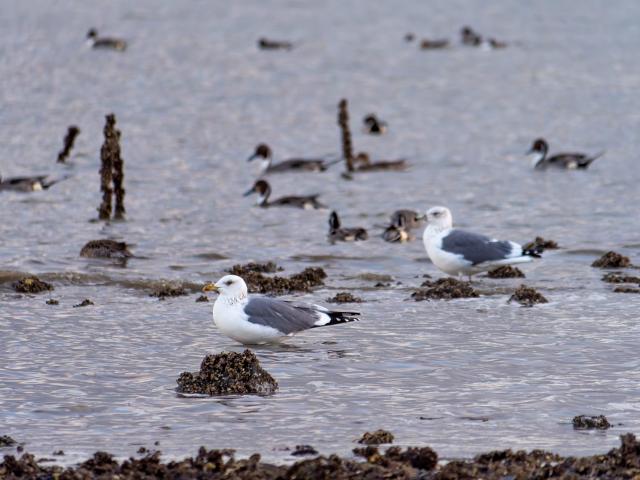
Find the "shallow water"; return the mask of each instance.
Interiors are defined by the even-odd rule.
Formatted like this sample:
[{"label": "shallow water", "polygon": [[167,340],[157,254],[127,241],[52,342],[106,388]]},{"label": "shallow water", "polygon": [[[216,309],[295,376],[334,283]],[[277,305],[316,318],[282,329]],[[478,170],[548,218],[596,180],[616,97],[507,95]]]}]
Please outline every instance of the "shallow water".
[{"label": "shallow water", "polygon": [[[619,433],[639,430],[640,361],[637,356],[639,295],[615,293],[589,263],[611,248],[640,263],[638,231],[638,88],[640,84],[638,2],[617,2],[615,10],[602,2],[543,2],[526,6],[512,2],[446,1],[397,5],[368,2],[273,2],[267,11],[261,2],[191,2],[183,5],[117,1],[105,6],[84,2],[8,1],[0,11],[0,171],[7,176],[41,173],[73,176],[46,192],[0,194],[0,434],[9,434],[42,456],[62,447],[69,463],[100,449],[129,456],[142,444],[176,457],[194,453],[198,446],[237,448],[242,455],[260,451],[271,461],[291,458],[285,448],[309,442],[322,452],[349,453],[362,431],[389,428],[400,445],[430,445],[445,457],[469,456],[492,448],[547,448],[567,455],[603,452],[617,445]],[[176,377],[184,370],[196,370],[204,354],[243,348],[218,334],[211,321],[211,304],[195,303],[197,284],[216,279],[233,263],[274,259],[290,274],[312,265],[327,269],[327,286],[299,298],[319,302],[345,288],[364,298],[360,323],[301,334],[284,347],[255,349],[264,367],[278,379],[280,390],[274,397],[180,398],[174,391]],[[526,283],[539,289],[551,303],[526,309],[505,302],[520,280],[477,279],[479,288],[489,294],[478,299],[415,303],[408,298],[425,274],[439,276],[418,241],[403,245],[384,244],[376,230],[396,208],[424,209],[437,203],[451,207],[457,225],[523,242],[541,234],[564,247],[525,267]],[[340,167],[321,174],[272,176],[274,195],[322,192],[321,200],[339,211],[346,226],[367,226],[373,238],[365,243],[330,246],[326,241],[328,211],[261,210],[241,196],[257,173],[244,161],[259,141],[270,143],[276,156],[339,154],[336,103],[348,97],[355,146],[380,158],[408,158],[410,172],[360,175],[352,183],[339,178]],[[93,223],[99,201],[98,161],[105,113],[116,112],[125,162],[127,223]],[[522,154],[537,135],[548,137],[552,147],[607,152],[586,172],[532,172]],[[460,26],[467,24],[513,44],[505,50],[488,52],[458,47],[442,52],[422,52],[402,40],[405,33],[455,39]],[[85,242],[103,237],[127,240],[138,257],[124,266],[78,258]],[[125,54],[87,50],[82,37],[90,26],[131,41]],[[9,287],[21,271],[37,274],[57,287],[51,294],[18,295]],[[617,426],[606,432],[574,432],[572,416],[604,413]],[[161,281],[185,282],[195,290],[188,296],[160,301],[147,295]],[[390,134],[379,138],[362,135],[359,120],[372,110],[390,123]],[[69,124],[82,128],[69,167],[54,164]],[[254,43],[262,35],[299,44],[292,52],[260,52]],[[392,274],[392,286],[376,289],[358,273]],[[88,297],[96,306],[72,308]],[[59,299],[59,306],[45,305],[47,298]]]}]

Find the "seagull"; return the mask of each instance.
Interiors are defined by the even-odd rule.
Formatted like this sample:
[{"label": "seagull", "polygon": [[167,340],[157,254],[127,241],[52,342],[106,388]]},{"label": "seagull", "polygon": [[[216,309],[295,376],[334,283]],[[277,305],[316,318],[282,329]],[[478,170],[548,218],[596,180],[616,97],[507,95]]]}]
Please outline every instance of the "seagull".
[{"label": "seagull", "polygon": [[287,196],[278,198],[272,201],[269,201],[269,197],[271,193],[271,188],[268,182],[264,180],[257,180],[254,184],[252,188],[245,192],[244,196],[248,196],[254,193],[258,193],[258,197],[256,205],[265,208],[276,206],[280,206],[301,208],[306,210],[311,209],[321,209],[327,207],[316,200],[319,194],[317,194],[306,196]]},{"label": "seagull", "polygon": [[523,249],[521,245],[514,242],[492,239],[483,235],[452,228],[452,216],[450,210],[441,206],[430,208],[426,213],[427,223],[423,236],[423,240],[428,256],[437,268],[450,275],[456,276],[467,275],[471,281],[471,276],[478,273],[491,270],[500,266],[530,262],[535,258],[539,258],[543,249],[539,247],[529,250]]},{"label": "seagull", "polygon": [[381,120],[374,114],[370,114],[365,116],[363,120],[364,126],[364,132],[369,134],[376,135],[380,135],[386,133],[387,129],[387,124],[385,121]]},{"label": "seagull", "polygon": [[337,241],[363,241],[368,239],[368,234],[366,229],[360,227],[356,228],[342,228],[337,212],[332,211],[329,218],[329,232],[328,236],[330,243],[334,243]]},{"label": "seagull", "polygon": [[539,137],[533,143],[526,155],[531,155],[533,168],[539,170],[543,170],[549,167],[555,167],[565,169],[587,169],[594,160],[604,155],[604,151],[591,156],[581,153],[560,153],[547,157],[549,146],[545,139]]},{"label": "seagull", "polygon": [[3,178],[0,174],[0,191],[10,191],[29,192],[46,190],[56,183],[67,178],[55,179],[48,180],[49,176],[48,175],[44,175],[28,177],[23,177]]},{"label": "seagull", "polygon": [[110,49],[120,51],[125,51],[127,47],[127,42],[121,39],[104,37],[98,37],[98,33],[95,28],[91,28],[87,34],[87,42],[90,47],[96,49]]},{"label": "seagull", "polygon": [[213,316],[214,322],[221,332],[234,340],[246,345],[262,344],[279,342],[301,331],[317,327],[347,323],[358,320],[359,313],[332,311],[317,305],[301,305],[269,297],[254,296],[249,298],[246,282],[240,277],[235,275],[226,275],[214,284],[208,284],[203,288],[203,292],[214,291],[220,294],[213,305]]},{"label": "seagull", "polygon": [[320,158],[312,158],[308,159],[300,158],[291,158],[275,164],[272,163],[272,152],[269,146],[262,143],[257,146],[253,155],[248,158],[249,163],[257,158],[261,159],[261,174],[291,172],[323,172],[330,166],[341,161],[340,159],[328,162],[327,160]]}]

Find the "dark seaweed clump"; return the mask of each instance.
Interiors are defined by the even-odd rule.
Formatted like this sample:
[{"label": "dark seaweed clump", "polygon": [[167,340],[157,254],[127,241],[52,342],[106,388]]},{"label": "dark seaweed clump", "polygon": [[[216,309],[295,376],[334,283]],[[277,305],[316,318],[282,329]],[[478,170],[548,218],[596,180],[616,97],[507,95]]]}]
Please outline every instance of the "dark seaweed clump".
[{"label": "dark seaweed clump", "polygon": [[153,297],[157,297],[161,300],[163,300],[167,297],[173,297],[189,295],[185,288],[180,285],[172,284],[162,284],[162,285],[155,287],[153,291],[148,295]]},{"label": "dark seaweed clump", "polygon": [[523,250],[534,250],[532,251],[545,250],[558,249],[559,247],[558,243],[552,240],[547,239],[537,236],[533,241],[529,242],[523,246]]},{"label": "dark seaweed clump", "polygon": [[604,415],[592,416],[584,415],[575,416],[572,420],[573,429],[595,429],[606,430],[612,426]]},{"label": "dark seaweed clump", "polygon": [[82,307],[91,306],[95,304],[89,299],[86,299],[81,302],[81,303],[74,305],[73,304],[73,308],[78,308]]},{"label": "dark seaweed clump", "polygon": [[428,447],[402,449],[390,446],[383,454],[373,447],[359,448],[357,454],[365,460],[347,459],[334,455],[298,461],[290,466],[261,463],[259,453],[242,460],[235,460],[232,450],[207,450],[202,446],[194,458],[162,463],[158,451],[138,459],[132,458],[119,463],[109,454],[99,451],[89,460],[76,466],[64,468],[56,465],[40,465],[32,454],[25,453],[19,458],[7,454],[0,464],[0,478],[22,478],[26,479],[63,478],[69,480],[92,478],[118,478],[122,480],[149,478],[197,478],[203,480],[391,480],[470,480],[474,479],[493,480],[540,480],[552,478],[571,480],[584,480],[597,478],[634,480],[640,475],[640,444],[632,433],[621,436],[621,446],[603,454],[584,457],[562,457],[554,453],[538,450],[529,452],[507,450],[490,452],[478,455],[470,460],[455,460],[438,466],[436,453]]},{"label": "dark seaweed clump", "polygon": [[52,299],[47,300],[46,303],[48,305],[59,305],[59,301],[51,298]]},{"label": "dark seaweed clump", "polygon": [[610,283],[636,283],[640,284],[640,277],[633,276],[620,274],[615,272],[609,272],[602,277],[602,281]]},{"label": "dark seaweed clump", "polygon": [[212,395],[247,394],[265,395],[274,393],[278,387],[277,381],[265,370],[261,366],[254,353],[247,349],[243,353],[225,352],[215,355],[207,355],[202,361],[199,372],[183,372],[177,380],[179,393],[192,393]]},{"label": "dark seaweed clump", "polygon": [[1,436],[0,437],[0,447],[4,447],[11,446],[15,445],[17,442],[11,437],[7,435],[3,435]]},{"label": "dark seaweed clump", "polygon": [[38,277],[34,276],[29,276],[23,278],[17,282],[13,284],[13,287],[16,292],[23,293],[40,293],[46,291],[50,291],[54,289],[52,285],[39,279]]},{"label": "dark seaweed clump", "polygon": [[507,265],[505,266],[499,267],[488,272],[488,278],[524,278],[525,276],[523,272],[519,268]]},{"label": "dark seaweed clump", "polygon": [[628,287],[619,286],[621,287],[616,287],[614,290],[615,293],[640,293],[640,289],[636,288]]},{"label": "dark seaweed clump", "polygon": [[205,295],[201,295],[194,301],[199,302],[209,302],[209,298]]},{"label": "dark seaweed clump", "polygon": [[524,306],[532,306],[536,304],[548,303],[547,299],[533,288],[525,285],[520,285],[509,299],[508,302],[516,301],[517,302]]},{"label": "dark seaweed clump", "polygon": [[263,263],[257,263],[251,262],[243,265],[241,264],[237,264],[232,267],[227,271],[231,274],[243,277],[244,276],[249,273],[274,273],[277,271],[281,271],[284,269],[277,266],[277,264],[271,261]]},{"label": "dark seaweed clump", "polygon": [[361,303],[364,301],[360,298],[355,296],[348,292],[339,292],[333,297],[329,298],[328,297],[326,301],[330,303]]},{"label": "dark seaweed clump", "polygon": [[129,250],[127,244],[124,242],[119,242],[108,239],[101,239],[97,240],[92,240],[86,243],[82,248],[80,252],[80,257],[93,258],[113,258],[122,259],[132,257],[133,255]]},{"label": "dark seaweed clump", "polygon": [[470,298],[479,297],[479,293],[474,289],[469,282],[460,281],[454,278],[449,277],[439,279],[435,281],[426,280],[417,291],[412,294],[412,298],[418,301],[437,299],[447,299]]},{"label": "dark seaweed clump", "polygon": [[373,432],[365,432],[362,436],[358,441],[358,443],[368,445],[376,445],[393,443],[394,437],[392,433],[385,430],[380,429]]},{"label": "dark seaweed clump", "polygon": [[592,263],[592,267],[601,268],[623,268],[630,267],[631,265],[630,259],[627,257],[612,251],[609,251],[600,258]]},{"label": "dark seaweed clump", "polygon": [[271,276],[264,275],[262,272],[275,272],[277,268],[274,262],[269,262],[265,264],[256,264],[252,263],[245,265],[236,265],[230,269],[230,273],[241,276],[246,282],[249,292],[277,295],[281,295],[297,291],[308,292],[311,288],[325,284],[323,281],[327,276],[325,272],[321,267],[309,267],[300,272],[289,277]]},{"label": "dark seaweed clump", "polygon": [[297,445],[291,455],[294,456],[318,455],[318,451],[312,446],[308,445]]}]

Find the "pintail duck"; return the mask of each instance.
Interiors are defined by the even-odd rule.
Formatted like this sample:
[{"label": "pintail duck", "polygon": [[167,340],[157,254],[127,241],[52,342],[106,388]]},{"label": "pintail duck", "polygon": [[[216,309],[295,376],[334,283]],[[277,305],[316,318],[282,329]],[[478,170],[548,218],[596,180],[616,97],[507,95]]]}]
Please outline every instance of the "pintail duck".
[{"label": "pintail duck", "polygon": [[258,40],[258,47],[263,50],[291,50],[293,47],[293,43],[286,41],[280,41],[270,40],[263,37]]},{"label": "pintail duck", "polygon": [[365,228],[342,228],[337,212],[332,211],[329,218],[329,229],[328,238],[331,244],[337,241],[343,241],[347,242],[352,241],[363,241],[368,239],[368,234]]},{"label": "pintail duck", "polygon": [[321,209],[327,207],[316,200],[319,194],[317,194],[306,196],[287,196],[278,198],[272,201],[269,201],[271,190],[269,183],[264,180],[259,180],[254,183],[252,188],[245,192],[244,196],[248,196],[254,193],[258,194],[256,205],[263,208],[274,207],[292,207],[306,209]]},{"label": "pintail duck", "polygon": [[376,114],[370,114],[365,116],[363,120],[364,126],[364,132],[369,134],[376,135],[380,135],[386,133],[387,129],[387,123],[377,118]]},{"label": "pintail duck", "polygon": [[105,37],[99,37],[96,29],[93,28],[88,31],[87,36],[87,41],[90,47],[97,49],[109,49],[119,51],[125,51],[127,47],[127,43],[125,40],[121,39]]},{"label": "pintail duck", "polygon": [[59,179],[49,179],[48,175],[35,176],[29,177],[23,177],[3,178],[0,174],[0,191],[14,191],[25,192],[40,191],[48,189],[53,185],[67,178],[67,177]]},{"label": "pintail duck", "polygon": [[260,159],[261,163],[261,174],[292,172],[323,172],[332,165],[341,161],[341,159],[330,161],[320,158],[312,158],[308,159],[300,158],[291,158],[275,164],[272,161],[272,152],[269,146],[265,144],[259,144],[256,148],[254,153],[248,159],[249,163],[255,159]]},{"label": "pintail duck", "polygon": [[593,161],[602,156],[605,152],[600,152],[594,155],[590,155],[582,153],[559,153],[548,157],[549,146],[545,139],[539,137],[533,143],[527,154],[531,156],[534,169],[541,170],[551,167],[566,169],[587,169]]},{"label": "pintail duck", "polygon": [[364,152],[359,152],[353,160],[355,171],[360,172],[383,171],[397,171],[406,170],[407,166],[405,159],[393,160],[384,160],[372,162],[368,154]]},{"label": "pintail duck", "polygon": [[414,237],[411,235],[410,230],[415,228],[419,228],[423,223],[425,216],[418,214],[415,210],[402,209],[393,213],[390,224],[382,234],[384,240],[390,243],[412,241]]}]

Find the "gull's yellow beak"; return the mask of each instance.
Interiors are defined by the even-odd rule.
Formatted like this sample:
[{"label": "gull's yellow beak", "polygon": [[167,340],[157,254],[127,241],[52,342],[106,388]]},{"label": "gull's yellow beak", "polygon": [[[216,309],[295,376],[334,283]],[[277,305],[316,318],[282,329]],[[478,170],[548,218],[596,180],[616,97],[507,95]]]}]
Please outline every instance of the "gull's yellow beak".
[{"label": "gull's yellow beak", "polygon": [[217,286],[215,284],[211,283],[207,283],[202,289],[203,292],[207,292],[211,291],[215,292],[219,292],[219,290]]}]

